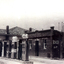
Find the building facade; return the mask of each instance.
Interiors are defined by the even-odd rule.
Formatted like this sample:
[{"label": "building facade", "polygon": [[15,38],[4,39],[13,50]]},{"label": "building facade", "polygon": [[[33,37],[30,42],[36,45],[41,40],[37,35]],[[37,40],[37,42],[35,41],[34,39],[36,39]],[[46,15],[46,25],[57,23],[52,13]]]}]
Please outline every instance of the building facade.
[{"label": "building facade", "polygon": [[64,54],[62,50],[63,49],[62,45],[63,47],[63,37],[62,33],[56,30],[55,31],[53,25],[50,29],[46,30],[39,31],[31,32],[30,31],[28,32],[29,42],[29,49],[30,55],[39,56],[43,57],[56,58],[64,58]]},{"label": "building facade", "polygon": [[63,47],[64,43],[64,33],[62,32],[60,32],[56,30],[55,31],[53,26],[49,29],[48,30],[44,30],[38,31],[39,30],[32,31],[31,27],[29,30],[30,31],[27,31],[24,29],[17,27],[15,27],[11,29],[10,30],[8,25],[6,28],[6,30],[2,30],[1,28],[0,33],[0,56],[5,57],[18,59],[22,59],[22,36],[20,36],[26,32],[28,34],[28,38],[29,50],[29,55],[36,56],[44,57],[55,58],[64,58],[64,45]]}]

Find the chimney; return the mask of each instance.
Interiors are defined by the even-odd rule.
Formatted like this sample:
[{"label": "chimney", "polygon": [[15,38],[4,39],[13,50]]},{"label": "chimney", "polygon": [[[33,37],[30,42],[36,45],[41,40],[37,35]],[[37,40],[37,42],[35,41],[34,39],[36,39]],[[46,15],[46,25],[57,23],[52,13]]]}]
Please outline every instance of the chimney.
[{"label": "chimney", "polygon": [[51,37],[53,35],[54,27],[54,26],[49,27],[51,28]]},{"label": "chimney", "polygon": [[49,27],[53,30],[54,30],[54,26]]},{"label": "chimney", "polygon": [[32,30],[32,28],[29,28],[29,32],[33,31]]},{"label": "chimney", "polygon": [[7,26],[6,29],[7,34],[9,34],[9,26]]}]

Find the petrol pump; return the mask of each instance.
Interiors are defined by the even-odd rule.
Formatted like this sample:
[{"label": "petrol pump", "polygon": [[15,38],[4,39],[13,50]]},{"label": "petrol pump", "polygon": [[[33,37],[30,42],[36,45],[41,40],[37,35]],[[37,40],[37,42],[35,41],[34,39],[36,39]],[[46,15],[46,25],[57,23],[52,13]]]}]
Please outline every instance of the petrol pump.
[{"label": "petrol pump", "polygon": [[28,38],[27,40],[28,36],[27,34],[23,34],[22,37],[22,60],[24,61],[28,61],[29,60],[28,57]]},{"label": "petrol pump", "polygon": [[15,59],[18,58],[18,41],[19,41],[17,36],[13,36],[15,37],[12,37],[12,45],[11,54],[11,58]]},{"label": "petrol pump", "polygon": [[28,39],[28,34],[23,34],[22,37],[22,61],[24,61],[24,64],[33,64],[33,62],[29,61],[29,56],[28,52],[29,48]]}]

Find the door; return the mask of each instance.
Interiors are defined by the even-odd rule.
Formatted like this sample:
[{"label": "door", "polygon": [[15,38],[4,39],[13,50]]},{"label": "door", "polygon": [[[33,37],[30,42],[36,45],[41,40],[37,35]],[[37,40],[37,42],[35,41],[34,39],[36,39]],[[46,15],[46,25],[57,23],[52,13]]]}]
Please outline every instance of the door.
[{"label": "door", "polygon": [[60,46],[59,41],[53,41],[52,48],[52,52],[53,58],[60,58]]},{"label": "door", "polygon": [[0,41],[0,56],[2,56],[2,41]]},{"label": "door", "polygon": [[22,59],[22,40],[20,38],[19,42],[18,53],[18,58],[19,60]]},{"label": "door", "polygon": [[7,51],[7,42],[4,42],[4,57],[6,57]]},{"label": "door", "polygon": [[38,56],[39,56],[39,41],[36,41],[35,44],[35,55]]}]

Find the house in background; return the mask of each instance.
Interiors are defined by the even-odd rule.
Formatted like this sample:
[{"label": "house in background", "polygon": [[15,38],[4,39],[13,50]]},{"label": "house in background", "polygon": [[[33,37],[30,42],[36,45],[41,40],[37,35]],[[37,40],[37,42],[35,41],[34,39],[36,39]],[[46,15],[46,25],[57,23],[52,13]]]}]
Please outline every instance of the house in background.
[{"label": "house in background", "polygon": [[0,40],[4,40],[7,39],[12,40],[12,37],[15,36],[17,36],[20,40],[23,33],[24,34],[26,30],[27,29],[25,29],[18,27],[17,26],[10,29],[9,30],[9,26],[7,26],[6,29],[0,29]]},{"label": "house in background", "polygon": [[[0,29],[0,56],[5,57],[15,58],[19,58],[20,60],[21,56],[21,51],[20,53],[21,49],[20,51],[21,47],[21,43],[20,45],[21,41],[20,41],[22,37],[22,34],[24,34],[26,30],[22,28],[18,27],[17,26],[10,29],[9,30],[9,26],[6,26],[6,29]],[[17,40],[18,41],[13,41],[13,38]],[[14,54],[14,55],[13,56],[13,54]]]}]

